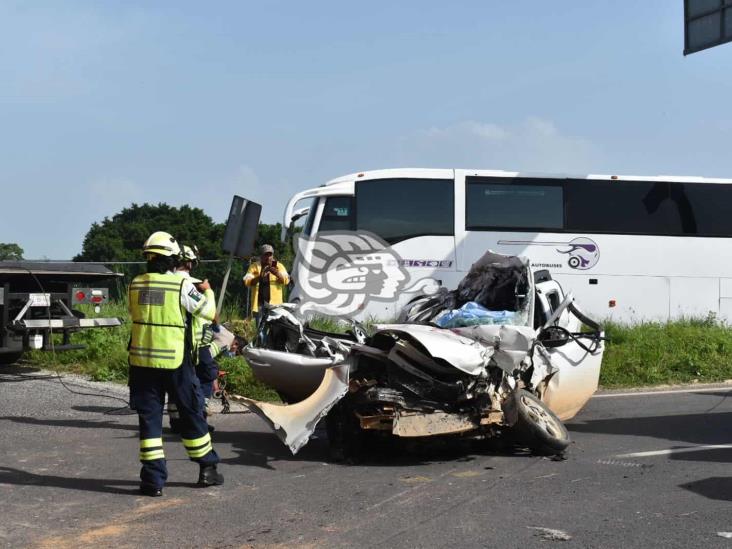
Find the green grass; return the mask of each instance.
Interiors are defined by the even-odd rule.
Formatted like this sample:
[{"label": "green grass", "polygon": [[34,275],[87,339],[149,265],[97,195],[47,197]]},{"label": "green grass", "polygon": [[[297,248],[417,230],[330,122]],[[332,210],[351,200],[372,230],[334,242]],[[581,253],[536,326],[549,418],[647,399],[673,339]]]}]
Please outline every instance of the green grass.
[{"label": "green grass", "polygon": [[609,339],[604,356],[600,380],[601,386],[608,388],[698,382],[714,382],[732,379],[732,329],[710,317],[705,319],[688,319],[665,323],[644,323],[631,327],[610,323],[605,326],[606,335]]},{"label": "green grass", "polygon": [[[697,382],[713,382],[732,379],[732,329],[711,317],[703,319],[688,319],[667,323],[643,323],[631,327],[612,323],[604,325],[608,339],[601,372],[600,383],[602,387],[611,388]],[[29,353],[28,358],[33,365],[50,369],[76,372],[87,375],[93,380],[125,382],[127,378],[127,346],[130,330],[125,302],[116,302],[104,306],[99,316],[116,316],[124,321],[121,328],[84,330],[73,335],[72,342],[87,345],[83,350],[59,352],[55,354],[37,351]],[[242,357],[219,359],[222,369],[228,372],[228,392],[261,400],[277,400],[276,393],[255,379],[251,369]],[[234,332],[251,340],[255,336],[254,320],[237,318],[239,307],[231,307],[223,314],[223,321],[229,323]],[[329,318],[314,318],[310,325],[323,331],[344,332],[349,325]],[[91,307],[83,311],[89,316],[95,316]]]},{"label": "green grass", "polygon": [[[95,314],[92,308],[83,306],[77,307],[89,317],[117,317],[123,320],[123,325],[118,328],[86,329],[72,335],[71,343],[85,345],[86,349],[59,352],[33,351],[26,356],[35,365],[49,369],[69,371],[89,375],[94,381],[118,381],[122,382],[127,380],[127,346],[130,335],[130,324],[124,321],[128,316],[126,302],[112,302],[102,307],[100,314]],[[56,344],[61,344],[60,336],[53,336]]]},{"label": "green grass", "polygon": [[[67,371],[87,375],[95,381],[113,381],[126,383],[128,370],[127,355],[127,346],[130,335],[130,326],[126,302],[112,302],[102,307],[100,314],[96,315],[91,307],[85,308],[79,307],[87,316],[114,317],[121,318],[123,325],[118,328],[83,330],[72,335],[72,342],[86,345],[86,349],[52,353],[44,351],[33,351],[25,357],[35,366],[53,370]],[[242,357],[217,359],[222,369],[227,372],[227,392],[260,400],[279,400],[276,392],[255,379],[251,369]],[[254,320],[231,319],[230,323],[234,332],[251,340],[255,330]],[[60,345],[60,336],[55,336],[56,343]],[[233,308],[223,313],[232,314]]]}]

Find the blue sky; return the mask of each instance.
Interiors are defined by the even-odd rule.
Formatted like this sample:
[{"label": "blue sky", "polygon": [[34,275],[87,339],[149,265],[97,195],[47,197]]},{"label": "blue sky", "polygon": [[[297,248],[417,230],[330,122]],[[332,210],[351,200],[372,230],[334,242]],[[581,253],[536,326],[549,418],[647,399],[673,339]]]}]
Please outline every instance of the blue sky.
[{"label": "blue sky", "polygon": [[668,174],[732,177],[731,43],[683,58],[683,0],[653,0],[617,2],[468,1],[268,2],[16,2],[0,1],[0,242],[19,242],[29,258],[66,259],[79,252],[88,226],[134,202],[191,203],[223,222],[234,192],[263,203],[263,221],[279,221],[289,195],[348,172],[389,167],[458,167],[581,173]]}]

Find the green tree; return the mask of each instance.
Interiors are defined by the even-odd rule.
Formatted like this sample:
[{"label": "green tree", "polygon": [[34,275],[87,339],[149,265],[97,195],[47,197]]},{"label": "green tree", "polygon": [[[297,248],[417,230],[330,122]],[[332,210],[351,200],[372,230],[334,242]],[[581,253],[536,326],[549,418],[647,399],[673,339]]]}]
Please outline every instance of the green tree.
[{"label": "green tree", "polygon": [[24,251],[18,244],[12,243],[0,243],[0,260],[22,260]]},{"label": "green tree", "polygon": [[[113,262],[143,261],[142,247],[149,234],[161,230],[171,233],[181,244],[197,245],[202,260],[219,260],[215,263],[202,262],[193,273],[199,278],[209,278],[217,295],[220,290],[228,256],[221,248],[225,227],[225,223],[216,223],[201,209],[188,206],[175,207],[161,203],[156,205],[146,204],[134,204],[102,222],[93,224],[84,239],[81,253],[75,257],[73,261],[96,261],[109,262],[110,266],[126,276],[111,291],[117,296],[123,295],[127,284],[132,277],[144,271],[144,265],[126,265]],[[281,224],[260,224],[256,245],[267,243],[273,245],[277,256],[287,268],[291,268],[292,253],[280,240]],[[226,301],[230,305],[238,302],[243,309],[246,300],[246,290],[241,280],[249,264],[248,260],[234,262],[228,283]]]},{"label": "green tree", "polygon": [[145,204],[140,205],[134,204],[110,218],[106,218],[100,223],[94,223],[85,237],[81,253],[74,258],[75,261],[133,261],[142,260],[142,246],[149,235],[156,231],[163,230],[172,234],[180,243],[195,243],[204,257],[217,258],[222,253],[220,247],[221,224],[217,224],[200,209],[185,205],[178,208],[162,203],[157,205]]}]

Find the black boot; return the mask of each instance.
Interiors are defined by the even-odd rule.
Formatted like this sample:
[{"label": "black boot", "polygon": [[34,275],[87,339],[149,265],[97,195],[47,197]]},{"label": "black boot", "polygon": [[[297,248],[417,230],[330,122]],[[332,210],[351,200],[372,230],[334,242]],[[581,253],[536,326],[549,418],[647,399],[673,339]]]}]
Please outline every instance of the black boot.
[{"label": "black boot", "polygon": [[162,488],[160,488],[150,484],[140,484],[140,494],[151,497],[159,497],[163,495]]},{"label": "black boot", "polygon": [[217,471],[216,465],[209,465],[205,466],[201,466],[199,475],[198,484],[200,486],[207,486],[220,485],[224,483],[224,478],[222,474]]}]

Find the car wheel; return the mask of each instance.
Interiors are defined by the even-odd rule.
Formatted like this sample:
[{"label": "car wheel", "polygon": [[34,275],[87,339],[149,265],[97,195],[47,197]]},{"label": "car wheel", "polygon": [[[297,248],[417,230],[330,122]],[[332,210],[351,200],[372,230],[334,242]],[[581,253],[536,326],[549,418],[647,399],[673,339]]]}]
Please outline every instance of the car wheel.
[{"label": "car wheel", "polygon": [[23,350],[15,352],[9,353],[0,353],[0,365],[9,365],[13,364],[19,360],[23,355]]},{"label": "car wheel", "polygon": [[570,443],[570,439],[567,429],[561,421],[537,396],[521,388],[516,394],[518,419],[514,427],[517,441],[526,446],[534,453],[540,455],[555,455],[564,451]]}]

